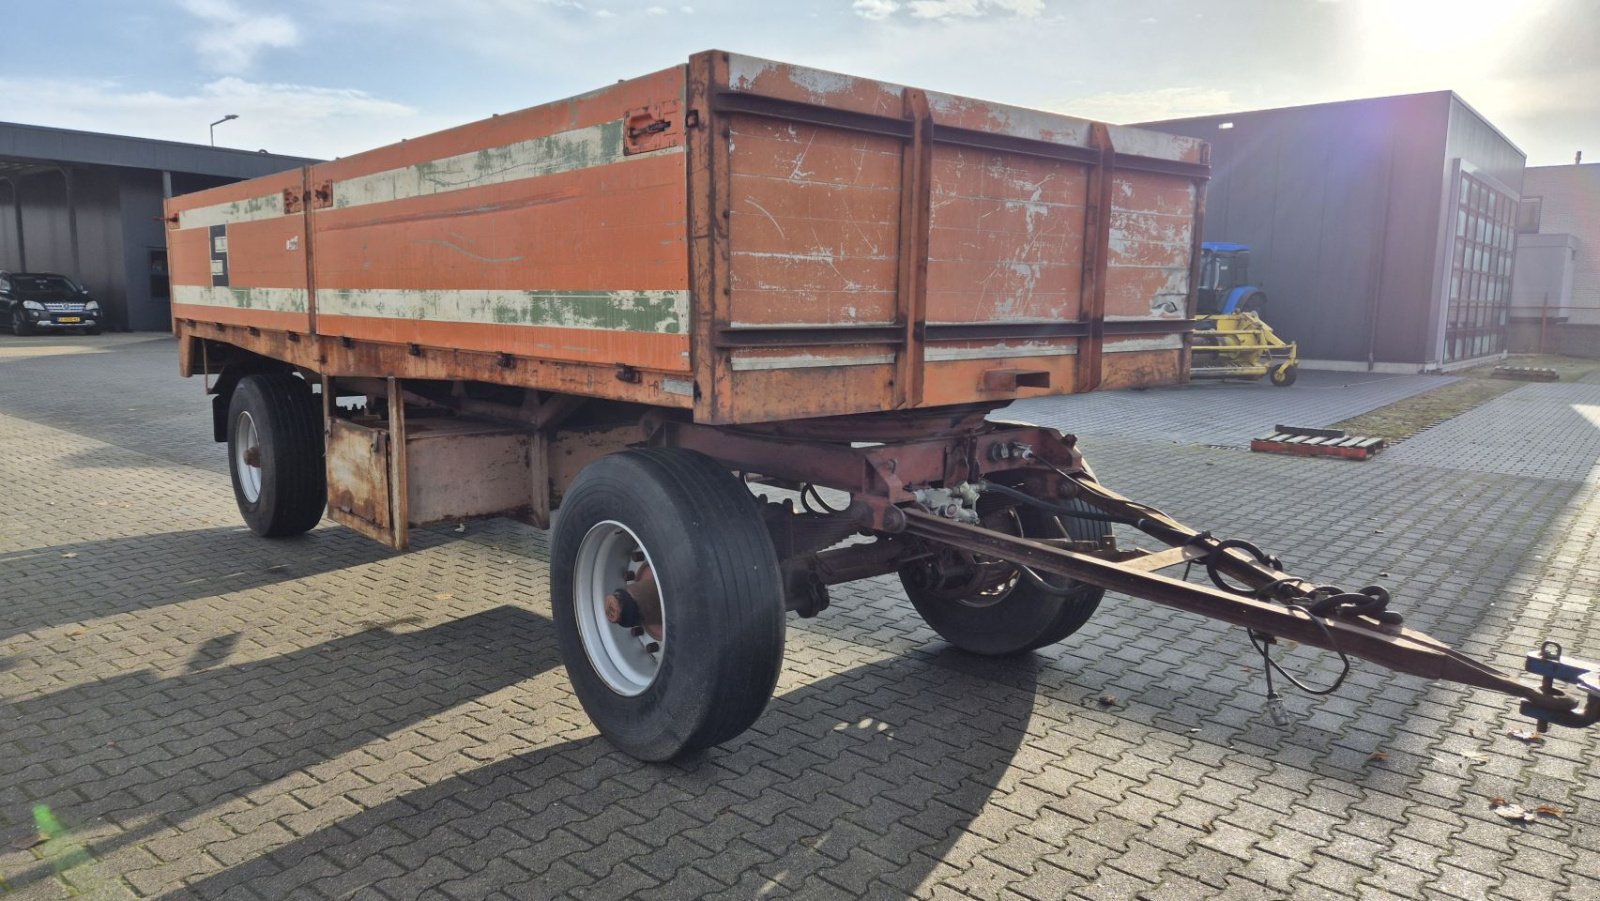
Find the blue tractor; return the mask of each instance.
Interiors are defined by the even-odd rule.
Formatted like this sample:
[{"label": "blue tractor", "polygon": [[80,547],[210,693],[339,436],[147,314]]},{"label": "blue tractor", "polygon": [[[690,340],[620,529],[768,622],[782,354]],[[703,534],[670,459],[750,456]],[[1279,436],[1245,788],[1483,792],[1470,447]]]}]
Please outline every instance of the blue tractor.
[{"label": "blue tractor", "polygon": [[1250,249],[1247,245],[1229,242],[1203,242],[1202,247],[1202,261],[1197,313],[1204,315],[1229,314],[1243,312],[1260,313],[1266,302],[1266,295],[1260,287],[1250,284],[1248,274]]}]

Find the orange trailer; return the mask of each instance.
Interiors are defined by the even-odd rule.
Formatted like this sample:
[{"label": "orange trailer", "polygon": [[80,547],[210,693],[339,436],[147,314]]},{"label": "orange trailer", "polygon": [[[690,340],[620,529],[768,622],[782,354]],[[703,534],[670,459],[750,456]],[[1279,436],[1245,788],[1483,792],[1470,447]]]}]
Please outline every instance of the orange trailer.
[{"label": "orange trailer", "polygon": [[[1197,559],[1249,586],[1294,585],[1269,561],[1186,528],[1097,485],[1068,435],[985,418],[1018,397],[1185,381],[1209,150],[1202,142],[713,51],[674,67],[581,95],[306,168],[171,199],[167,207],[174,323],[183,375],[208,375],[217,441],[227,441],[236,497],[248,524],[266,537],[299,533],[328,516],[400,549],[414,526],[509,514],[547,528],[558,505],[552,554],[553,611],[575,689],[604,734],[633,755],[658,760],[731,738],[760,714],[778,674],[786,610],[812,616],[829,604],[827,585],[898,570],[917,611],[948,641],[980,653],[1017,653],[1062,639],[1082,625],[1111,586],[1204,613],[1440,675],[1465,665],[1397,632],[1375,594],[1344,597],[1313,628],[1281,606],[1170,580],[1153,571]],[[1127,522],[1176,547],[1159,555],[1116,548],[1110,523]],[[782,504],[753,496],[755,483],[797,492]],[[830,507],[819,488],[850,495]],[[857,532],[876,540],[834,547]]]}]

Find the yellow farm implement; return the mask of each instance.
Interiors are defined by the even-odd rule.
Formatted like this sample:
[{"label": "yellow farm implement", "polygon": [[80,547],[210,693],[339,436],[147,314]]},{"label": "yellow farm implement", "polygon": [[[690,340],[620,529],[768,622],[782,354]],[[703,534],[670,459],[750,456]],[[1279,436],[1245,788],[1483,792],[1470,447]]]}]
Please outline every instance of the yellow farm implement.
[{"label": "yellow farm implement", "polygon": [[1270,326],[1253,311],[1199,316],[1193,334],[1191,379],[1257,379],[1268,376],[1274,386],[1286,387],[1295,383],[1297,371],[1297,344],[1280,339]]}]

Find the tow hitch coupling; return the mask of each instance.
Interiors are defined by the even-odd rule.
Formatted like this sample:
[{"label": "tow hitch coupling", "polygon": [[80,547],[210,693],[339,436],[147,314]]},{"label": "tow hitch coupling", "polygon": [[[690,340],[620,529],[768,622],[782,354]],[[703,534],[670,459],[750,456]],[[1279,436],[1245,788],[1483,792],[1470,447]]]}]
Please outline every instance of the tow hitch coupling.
[{"label": "tow hitch coupling", "polygon": [[1542,677],[1542,691],[1548,695],[1561,693],[1554,683],[1558,681],[1582,689],[1586,698],[1582,706],[1567,710],[1558,710],[1541,706],[1525,700],[1521,705],[1521,713],[1536,720],[1538,732],[1547,732],[1551,723],[1572,727],[1582,727],[1600,721],[1600,664],[1574,658],[1563,657],[1562,645],[1553,641],[1545,641],[1538,652],[1530,652],[1525,659],[1525,671]]}]

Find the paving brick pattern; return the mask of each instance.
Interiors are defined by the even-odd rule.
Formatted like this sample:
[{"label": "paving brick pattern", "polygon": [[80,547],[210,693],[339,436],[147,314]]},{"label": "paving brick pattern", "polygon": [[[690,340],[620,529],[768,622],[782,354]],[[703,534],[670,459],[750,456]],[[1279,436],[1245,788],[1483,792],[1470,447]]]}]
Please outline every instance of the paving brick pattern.
[{"label": "paving brick pattern", "polygon": [[1533,383],[1516,388],[1469,412],[1445,422],[1410,439],[1383,455],[1384,463],[1435,466],[1457,469],[1569,480],[1600,480],[1600,395],[1591,383]]},{"label": "paving brick pattern", "polygon": [[1265,382],[1198,382],[1186,386],[1138,391],[1103,392],[1032,399],[1019,402],[996,415],[1030,421],[1082,435],[1130,438],[1221,447],[1248,447],[1250,439],[1271,432],[1276,424],[1321,428],[1457,380],[1454,376],[1424,375],[1401,376],[1302,370],[1296,385],[1282,389]]},{"label": "paving brick pattern", "polygon": [[[949,650],[921,625],[892,578],[843,585],[821,618],[790,621],[790,651],[774,702],[746,736],[681,765],[640,766],[599,739],[572,697],[551,635],[544,533],[504,521],[421,532],[416,551],[399,556],[329,524],[295,541],[258,541],[240,527],[198,384],[175,379],[170,344],[131,344],[95,356],[8,357],[9,335],[0,344],[0,896],[12,897],[387,898],[1133,898],[1600,898],[1600,765],[1593,736],[1560,731],[1535,748],[1505,735],[1521,724],[1507,700],[1358,666],[1335,697],[1288,696],[1295,724],[1278,729],[1262,714],[1260,663],[1238,631],[1113,595],[1079,635],[1028,659],[989,662]],[[1600,651],[1592,600],[1600,590],[1600,486],[1577,478],[1275,457],[1099,434],[1084,441],[1103,479],[1199,524],[1263,541],[1302,571],[1354,587],[1386,572],[1413,624],[1509,668],[1543,638]],[[1490,814],[1490,797],[1557,806],[1566,816],[1515,827]],[[1327,658],[1289,650],[1290,664],[1314,680],[1335,674]],[[24,849],[42,804],[66,832]],[[1127,418],[1144,416],[1150,393],[1125,398]]]}]

